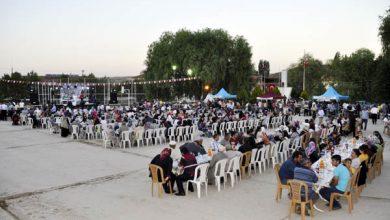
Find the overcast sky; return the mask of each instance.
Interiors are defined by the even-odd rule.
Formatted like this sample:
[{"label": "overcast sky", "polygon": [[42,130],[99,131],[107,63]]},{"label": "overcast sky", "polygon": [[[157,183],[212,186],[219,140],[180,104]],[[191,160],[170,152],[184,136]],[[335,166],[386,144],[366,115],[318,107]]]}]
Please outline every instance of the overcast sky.
[{"label": "overcast sky", "polygon": [[347,55],[363,46],[378,54],[380,50],[380,42],[378,37],[379,15],[383,15],[390,4],[389,0],[295,0],[252,1],[240,0],[199,0],[193,1],[177,0],[25,0],[0,0],[0,74],[10,72],[11,68],[24,74],[32,69],[40,74],[57,73],[81,73],[82,68],[87,73],[92,72],[99,76],[117,76],[136,75],[145,68],[144,62],[149,44],[158,39],[164,31],[176,31],[182,28],[197,30],[205,28],[221,28],[226,30],[232,35],[242,35],[248,40],[253,52],[252,62],[256,65],[259,59],[267,59],[270,63],[272,72],[280,71],[298,60],[305,50],[323,61],[332,58],[337,51]]}]

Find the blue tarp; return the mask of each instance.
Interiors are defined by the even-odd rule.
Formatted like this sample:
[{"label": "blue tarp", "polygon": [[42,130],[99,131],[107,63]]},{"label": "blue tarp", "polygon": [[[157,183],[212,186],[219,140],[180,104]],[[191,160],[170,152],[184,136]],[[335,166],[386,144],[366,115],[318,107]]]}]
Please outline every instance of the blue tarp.
[{"label": "blue tarp", "polygon": [[218,93],[214,95],[214,97],[222,99],[235,99],[238,97],[235,95],[230,94],[223,88],[222,87]]},{"label": "blue tarp", "polygon": [[313,99],[321,101],[325,101],[334,100],[338,101],[342,100],[346,100],[350,97],[349,96],[345,96],[341,95],[331,86],[329,86],[326,92],[320,96],[313,96]]}]

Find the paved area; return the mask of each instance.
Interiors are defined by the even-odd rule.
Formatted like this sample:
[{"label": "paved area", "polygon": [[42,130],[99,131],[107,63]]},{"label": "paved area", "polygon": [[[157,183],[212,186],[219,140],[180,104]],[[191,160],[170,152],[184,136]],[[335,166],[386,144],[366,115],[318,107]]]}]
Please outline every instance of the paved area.
[{"label": "paved area", "polygon": [[[48,132],[41,130],[32,130],[26,127],[12,126],[8,123],[0,122],[0,219],[185,219],[287,219],[289,202],[284,193],[281,203],[276,203],[274,199],[276,179],[271,168],[264,173],[244,180],[233,188],[227,187],[219,193],[214,186],[210,186],[208,196],[197,199],[195,192],[185,197],[165,195],[161,199],[151,197],[150,181],[148,177],[147,166],[153,156],[161,151],[162,146],[157,146],[122,150],[118,149],[105,149],[96,142],[86,143],[48,134]],[[345,205],[342,210],[322,213],[315,212],[315,219],[340,219],[344,218],[365,219],[371,218],[380,219],[389,219],[390,213],[390,158],[389,145],[387,144],[384,155],[384,165],[382,175],[378,177],[366,188],[351,215],[346,211],[346,201],[341,202]],[[326,209],[324,202],[320,201],[318,205],[321,209]],[[370,123],[368,132],[372,133],[374,129]],[[292,219],[299,219],[299,216],[294,214]],[[382,131],[379,124],[375,129]],[[385,137],[385,141],[389,142],[390,138]],[[206,144],[211,140],[206,140]]]}]

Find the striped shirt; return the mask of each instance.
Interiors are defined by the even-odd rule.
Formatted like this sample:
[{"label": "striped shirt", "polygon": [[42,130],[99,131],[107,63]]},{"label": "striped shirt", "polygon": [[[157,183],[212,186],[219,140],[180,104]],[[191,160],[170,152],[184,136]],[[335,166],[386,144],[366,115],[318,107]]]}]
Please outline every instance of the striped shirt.
[{"label": "striped shirt", "polygon": [[300,180],[306,182],[308,186],[309,190],[309,192],[312,188],[313,183],[316,183],[318,180],[318,178],[314,171],[313,171],[310,169],[302,167],[296,167],[294,170],[294,179]]}]

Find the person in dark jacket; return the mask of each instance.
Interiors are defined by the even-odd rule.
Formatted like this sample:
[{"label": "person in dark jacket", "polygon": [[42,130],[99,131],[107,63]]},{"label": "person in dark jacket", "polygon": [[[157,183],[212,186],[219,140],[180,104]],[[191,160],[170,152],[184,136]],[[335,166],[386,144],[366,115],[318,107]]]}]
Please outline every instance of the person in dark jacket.
[{"label": "person in dark jacket", "polygon": [[[176,177],[172,172],[172,168],[173,162],[172,158],[170,157],[171,153],[171,149],[169,148],[164,148],[161,152],[161,153],[157,155],[152,159],[151,164],[153,164],[161,167],[163,170],[164,177],[163,177],[166,181],[171,183],[171,184],[173,188]],[[164,191],[167,193],[171,193],[168,184],[163,184]],[[159,181],[161,181],[161,173],[159,176]]]},{"label": "person in dark jacket", "polygon": [[[188,149],[184,147],[181,147],[180,150],[182,154],[182,157],[179,163],[179,168],[184,171],[183,172],[182,174],[177,176],[176,181],[178,191],[179,192],[174,195],[180,196],[184,196],[185,194],[183,186],[183,182],[194,179],[195,171],[197,164],[197,162],[195,156],[191,153],[190,153]],[[193,187],[191,183],[189,183],[189,191],[193,192]]]},{"label": "person in dark jacket", "polygon": [[249,137],[245,137],[243,141],[244,142],[243,145],[240,146],[238,150],[239,151],[242,153],[244,153],[250,151],[255,147],[253,146],[251,146],[251,142]]},{"label": "person in dark jacket", "polygon": [[294,179],[294,169],[301,166],[301,163],[303,159],[303,155],[302,152],[298,151],[295,151],[290,159],[286,160],[281,166],[279,172],[279,176],[282,184],[287,184],[287,181],[291,179]]}]

